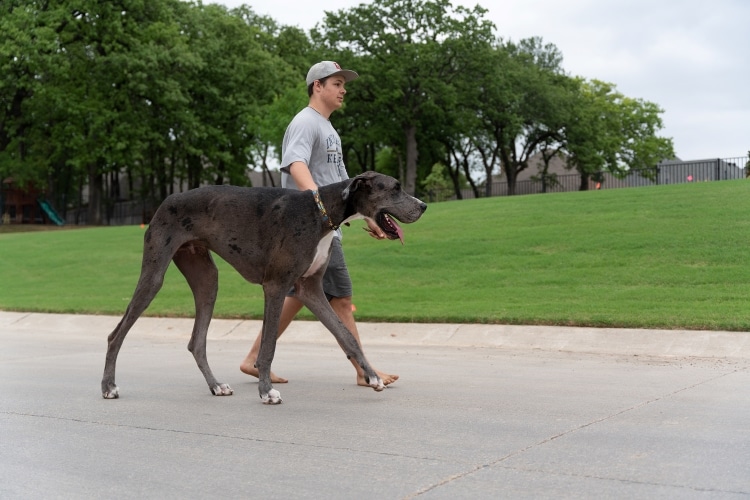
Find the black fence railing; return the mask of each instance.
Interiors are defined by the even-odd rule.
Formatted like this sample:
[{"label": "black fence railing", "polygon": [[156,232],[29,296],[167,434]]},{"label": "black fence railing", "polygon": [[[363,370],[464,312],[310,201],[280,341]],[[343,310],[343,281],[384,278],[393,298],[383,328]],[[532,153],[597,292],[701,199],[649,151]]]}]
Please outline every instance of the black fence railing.
[{"label": "black fence railing", "polygon": [[[603,173],[588,180],[588,189],[610,189],[656,185],[736,179],[745,178],[748,170],[748,157],[687,161],[669,161],[660,163],[657,168],[643,171],[634,170],[624,177],[619,177],[609,173]],[[516,182],[515,195],[521,195],[578,191],[581,187],[581,176],[577,173],[552,175],[543,181],[539,178],[521,180]],[[107,225],[124,225],[148,223],[158,204],[139,201],[120,201],[109,207],[102,222]],[[65,217],[67,225],[87,224],[87,208],[68,209]],[[500,181],[491,183],[491,196],[508,196],[508,182]],[[463,189],[462,194],[464,199],[475,198],[472,189]],[[436,197],[424,192],[423,196],[429,201],[436,201]],[[485,191],[483,186],[480,190],[480,196],[485,196]]]},{"label": "black fence railing", "polygon": [[[623,177],[617,176],[610,173],[601,173],[590,178],[587,185],[587,189],[611,189],[648,186],[663,184],[673,184],[738,179],[746,178],[750,161],[749,157],[714,159],[695,161],[666,161],[659,164],[655,169],[633,170]],[[576,191],[581,189],[581,175],[577,173],[569,174],[553,174],[544,179],[538,174],[532,179],[517,180],[515,187],[515,195],[521,195]],[[507,196],[509,192],[507,180],[491,183],[490,196]],[[474,192],[470,189],[463,189],[461,192],[463,199],[474,198]],[[485,188],[481,187],[480,196],[485,196]]]},{"label": "black fence railing", "polygon": [[[152,202],[146,202],[134,200],[130,201],[119,201],[106,208],[102,223],[106,225],[114,226],[125,225],[135,225],[143,223],[148,223],[156,208],[156,204]],[[72,208],[68,209],[65,216],[65,223],[71,225],[86,225],[89,223],[88,218],[88,207],[83,207],[78,209]]]}]

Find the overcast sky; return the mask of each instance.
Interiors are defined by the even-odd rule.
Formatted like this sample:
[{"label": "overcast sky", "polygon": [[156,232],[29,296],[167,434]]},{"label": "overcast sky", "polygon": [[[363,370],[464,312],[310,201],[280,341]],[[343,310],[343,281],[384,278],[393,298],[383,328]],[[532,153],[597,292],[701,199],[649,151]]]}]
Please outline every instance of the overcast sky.
[{"label": "overcast sky", "polygon": [[[660,135],[673,138],[677,156],[684,160],[746,156],[750,147],[750,1],[746,0],[627,0],[452,0],[454,5],[474,6],[478,4],[488,9],[486,17],[496,25],[498,37],[515,40],[536,35],[557,46],[563,54],[563,66],[568,74],[614,83],[623,95],[653,102],[665,110],[663,117],[665,127]],[[257,13],[268,15],[281,24],[298,26],[307,31],[324,18],[324,12],[350,8],[369,1],[357,0],[204,0],[204,3],[219,3],[231,8],[246,3]]]}]

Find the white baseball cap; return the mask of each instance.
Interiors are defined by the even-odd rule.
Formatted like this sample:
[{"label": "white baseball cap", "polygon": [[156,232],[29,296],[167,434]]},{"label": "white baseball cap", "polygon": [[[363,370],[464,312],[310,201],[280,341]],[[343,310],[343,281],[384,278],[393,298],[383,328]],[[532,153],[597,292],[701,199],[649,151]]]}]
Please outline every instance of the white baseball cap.
[{"label": "white baseball cap", "polygon": [[344,77],[346,82],[350,82],[360,76],[355,72],[351,70],[342,69],[338,63],[331,61],[322,61],[312,66],[308,72],[306,80],[307,86],[311,85],[314,81],[323,79],[333,75],[340,75]]}]

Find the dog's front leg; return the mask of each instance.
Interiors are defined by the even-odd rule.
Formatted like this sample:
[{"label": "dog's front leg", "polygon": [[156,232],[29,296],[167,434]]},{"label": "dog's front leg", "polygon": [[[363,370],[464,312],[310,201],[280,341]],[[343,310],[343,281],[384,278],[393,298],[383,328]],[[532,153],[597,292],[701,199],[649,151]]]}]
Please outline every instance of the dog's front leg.
[{"label": "dog's front leg", "polygon": [[353,335],[336,314],[327,300],[320,283],[315,281],[315,276],[305,280],[300,280],[297,284],[297,296],[335,337],[348,359],[354,359],[364,372],[365,379],[368,385],[377,391],[382,391],[386,386],[371,366],[365,357],[362,348]]},{"label": "dog's front leg", "polygon": [[270,375],[278,334],[280,316],[285,298],[285,294],[289,287],[286,288],[263,284],[265,297],[264,316],[261,341],[261,345],[256,363],[259,374],[259,394],[264,404],[278,404],[282,402],[279,391],[273,388]]}]

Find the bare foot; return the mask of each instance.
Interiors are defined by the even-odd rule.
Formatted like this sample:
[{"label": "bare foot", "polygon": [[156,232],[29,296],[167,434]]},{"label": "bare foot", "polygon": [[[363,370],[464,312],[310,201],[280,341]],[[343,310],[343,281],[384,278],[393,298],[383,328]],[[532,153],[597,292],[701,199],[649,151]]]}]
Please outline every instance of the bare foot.
[{"label": "bare foot", "polygon": [[[240,366],[240,370],[244,373],[251,376],[258,378],[259,376],[259,372],[255,365],[255,360],[244,359]],[[288,383],[288,379],[283,378],[278,376],[271,372],[271,384],[279,384]]]},{"label": "bare foot", "polygon": [[[388,374],[375,370],[377,375],[380,377],[386,387],[387,386],[393,383],[399,379],[399,376],[397,375]],[[364,375],[357,374],[357,383],[359,386],[370,387],[365,380]]]}]

